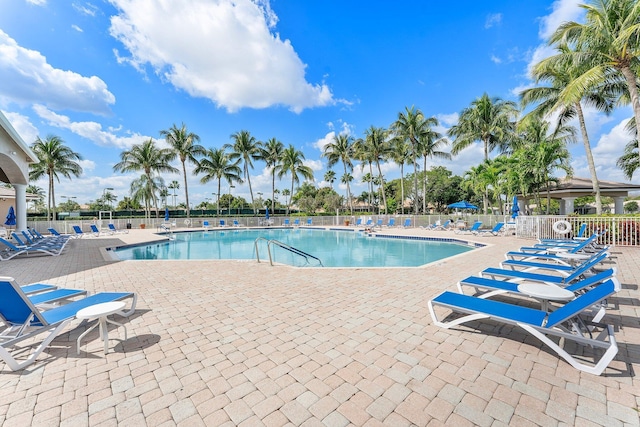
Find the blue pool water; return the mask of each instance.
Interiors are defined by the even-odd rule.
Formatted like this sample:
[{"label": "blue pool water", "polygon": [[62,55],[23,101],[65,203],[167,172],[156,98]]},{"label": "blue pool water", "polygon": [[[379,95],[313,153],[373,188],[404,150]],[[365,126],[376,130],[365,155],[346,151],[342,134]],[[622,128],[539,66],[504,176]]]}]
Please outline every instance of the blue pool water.
[{"label": "blue pool water", "polygon": [[[173,260],[196,259],[256,259],[254,242],[260,237],[269,240],[274,239],[319,258],[325,267],[415,267],[472,250],[474,247],[459,243],[419,239],[371,237],[361,232],[347,231],[334,231],[307,229],[271,229],[239,229],[219,231],[174,233],[175,239],[167,242],[157,242],[149,245],[118,248],[113,251],[120,260],[146,260],[150,259]],[[271,251],[274,262],[297,266],[318,266],[317,262],[311,258],[308,264],[303,257],[297,256],[275,245],[271,245]],[[258,247],[261,260],[269,262],[266,240],[259,240]]]}]

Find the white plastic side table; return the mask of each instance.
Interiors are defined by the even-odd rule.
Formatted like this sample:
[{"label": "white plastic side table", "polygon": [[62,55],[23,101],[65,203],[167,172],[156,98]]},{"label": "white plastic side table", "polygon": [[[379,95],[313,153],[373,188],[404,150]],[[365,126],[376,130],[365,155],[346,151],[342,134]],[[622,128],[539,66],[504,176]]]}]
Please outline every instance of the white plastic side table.
[{"label": "white plastic side table", "polygon": [[571,301],[574,297],[574,293],[558,286],[549,284],[527,282],[522,284],[518,285],[518,291],[523,294],[537,299],[541,301],[541,310],[549,312],[548,300],[559,301]]},{"label": "white plastic side table", "polygon": [[115,301],[93,305],[80,310],[76,313],[76,318],[82,320],[87,320],[98,319],[98,322],[92,326],[79,336],[77,340],[77,354],[80,354],[80,343],[83,338],[97,326],[100,326],[100,335],[104,342],[104,350],[105,356],[108,352],[108,333],[107,322],[124,328],[124,332],[125,341],[127,338],[127,331],[126,326],[112,320],[109,320],[107,316],[117,313],[122,312],[126,304],[121,301]]}]

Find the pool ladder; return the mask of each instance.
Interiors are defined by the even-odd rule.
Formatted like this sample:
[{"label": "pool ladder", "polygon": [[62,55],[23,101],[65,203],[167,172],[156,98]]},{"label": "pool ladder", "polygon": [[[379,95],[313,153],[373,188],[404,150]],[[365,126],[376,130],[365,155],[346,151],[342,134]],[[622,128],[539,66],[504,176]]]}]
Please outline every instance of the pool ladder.
[{"label": "pool ladder", "polygon": [[316,257],[284,243],[274,239],[269,240],[263,237],[258,237],[254,242],[255,249],[257,260],[260,263],[260,258],[259,254],[258,243],[261,239],[267,242],[267,247],[270,264],[272,267],[273,265],[271,249],[271,245],[275,245],[292,253],[300,256],[304,258],[307,264],[310,264],[309,261],[310,258],[316,260],[320,265],[320,266],[324,267],[320,259]]}]

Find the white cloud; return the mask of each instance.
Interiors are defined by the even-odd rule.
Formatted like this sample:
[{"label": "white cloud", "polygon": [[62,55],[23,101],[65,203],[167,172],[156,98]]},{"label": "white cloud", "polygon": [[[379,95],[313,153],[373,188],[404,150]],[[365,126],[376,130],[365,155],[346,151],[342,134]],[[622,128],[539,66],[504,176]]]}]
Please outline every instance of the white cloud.
[{"label": "white cloud", "polygon": [[75,9],[79,12],[85,15],[92,16],[92,17],[96,16],[98,9],[96,6],[90,3],[82,4],[77,3],[73,3],[72,5],[74,9]]},{"label": "white cloud", "polygon": [[38,135],[38,130],[29,120],[29,118],[18,113],[10,112],[3,111],[3,113],[16,131],[20,136],[26,144],[30,145],[37,139]]},{"label": "white cloud", "polygon": [[77,25],[73,24],[71,27],[75,30],[82,33],[83,31],[84,30]]},{"label": "white cloud", "polygon": [[89,171],[91,171],[95,170],[96,164],[94,161],[85,159],[83,160],[78,161],[79,164],[82,168],[85,173]]},{"label": "white cloud", "polygon": [[573,21],[578,21],[584,13],[584,9],[578,6],[585,2],[582,0],[556,0],[552,5],[552,13],[546,16],[541,18],[541,22],[539,36],[542,40],[547,40],[563,22]]},{"label": "white cloud", "polygon": [[266,0],[257,1],[245,0],[192,0],[186,8],[183,3],[169,0],[110,0],[120,13],[111,18],[110,34],[123,44],[131,56],[125,59],[119,56],[120,61],[125,60],[140,70],[149,64],[156,73],[192,96],[207,98],[231,112],[244,108],[265,108],[276,105],[284,105],[296,112],[312,107],[330,105],[337,103],[327,84],[311,84],[305,80],[305,65],[298,56],[289,40],[281,40],[278,34],[272,31],[277,19]]},{"label": "white cloud", "polygon": [[497,56],[492,54],[490,57],[491,61],[495,63],[496,64],[501,64],[502,62],[502,60],[498,57]]},{"label": "white cloud", "polygon": [[333,141],[334,138],[336,134],[335,131],[330,131],[323,137],[314,142],[313,145],[317,148],[322,152],[324,152],[324,148]]},{"label": "white cloud", "polygon": [[48,63],[46,57],[36,51],[24,48],[18,45],[16,41],[0,30],[0,81],[12,83],[0,86],[0,98],[20,103],[29,103],[38,102],[44,104],[53,109],[67,109],[104,114],[109,112],[109,105],[115,103],[115,97],[107,88],[105,82],[96,76],[86,77],[71,71],[66,71],[54,68]]},{"label": "white cloud", "polygon": [[[118,136],[112,133],[102,130],[102,125],[96,122],[87,121],[85,122],[72,122],[68,116],[60,115],[52,111],[41,105],[36,105],[32,108],[40,117],[48,122],[52,126],[69,130],[78,135],[90,140],[99,145],[108,147],[129,148],[144,141],[151,137],[135,133],[128,136]],[[157,142],[162,143],[164,139]]]},{"label": "white cloud", "polygon": [[500,13],[496,13],[492,14],[489,14],[486,18],[484,26],[485,30],[495,26],[499,26],[501,24],[502,18],[502,14]]},{"label": "white cloud", "polygon": [[36,5],[41,6],[46,4],[47,0],[26,0],[27,2],[28,3]]},{"label": "white cloud", "polygon": [[303,162],[304,165],[309,167],[315,172],[321,171],[324,169],[324,165],[322,161],[320,160],[315,160],[305,159]]},{"label": "white cloud", "polygon": [[459,113],[455,112],[454,113],[446,114],[437,114],[436,117],[442,125],[449,127],[457,123],[459,119]]}]

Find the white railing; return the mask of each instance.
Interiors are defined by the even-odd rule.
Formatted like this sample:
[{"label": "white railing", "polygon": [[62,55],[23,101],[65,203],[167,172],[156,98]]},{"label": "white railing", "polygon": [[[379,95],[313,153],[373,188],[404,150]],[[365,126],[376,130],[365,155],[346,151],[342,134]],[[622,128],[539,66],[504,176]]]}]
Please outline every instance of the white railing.
[{"label": "white railing", "polygon": [[[601,216],[597,217],[553,216],[519,216],[516,220],[516,234],[518,238],[535,239],[571,237],[577,234],[582,224],[587,224],[584,236],[587,237],[595,233],[606,231],[598,240],[600,244],[624,246],[640,246],[640,217],[615,217]],[[558,221],[567,221],[571,226],[571,232],[564,234],[555,232],[553,225]]]}]

